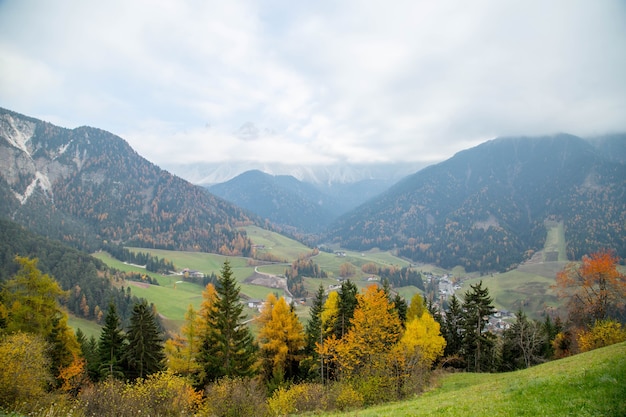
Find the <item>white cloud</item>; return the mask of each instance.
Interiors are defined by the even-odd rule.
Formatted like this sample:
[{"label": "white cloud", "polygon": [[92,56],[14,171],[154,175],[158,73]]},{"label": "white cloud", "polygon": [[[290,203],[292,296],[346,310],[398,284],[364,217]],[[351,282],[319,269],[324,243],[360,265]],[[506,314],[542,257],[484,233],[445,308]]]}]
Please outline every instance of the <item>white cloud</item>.
[{"label": "white cloud", "polygon": [[[443,159],[462,149],[495,136],[521,134],[546,134],[561,131],[584,135],[626,129],[626,7],[620,0],[596,2],[580,1],[400,1],[383,3],[374,1],[322,2],[305,5],[291,2],[209,1],[113,1],[109,2],[10,0],[0,3],[0,106],[71,126],[87,124],[109,130],[127,139],[141,154],[156,162],[250,160],[310,163],[411,160],[430,161]],[[236,130],[249,121],[261,132],[252,141],[239,138]]]}]

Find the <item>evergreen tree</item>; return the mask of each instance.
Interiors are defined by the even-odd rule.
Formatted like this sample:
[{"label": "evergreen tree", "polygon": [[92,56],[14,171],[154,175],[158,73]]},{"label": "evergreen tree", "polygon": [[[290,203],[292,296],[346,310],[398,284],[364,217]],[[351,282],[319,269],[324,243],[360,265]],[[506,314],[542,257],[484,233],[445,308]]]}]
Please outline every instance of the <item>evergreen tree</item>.
[{"label": "evergreen tree", "polygon": [[100,363],[99,370],[100,377],[113,377],[118,378],[123,377],[123,373],[122,358],[124,350],[124,345],[126,340],[120,325],[120,319],[114,304],[110,303],[105,320],[105,324],[101,332],[98,346],[99,362]]},{"label": "evergreen tree", "polygon": [[444,353],[445,357],[449,357],[461,354],[463,343],[463,333],[462,329],[463,325],[463,310],[461,304],[455,294],[453,294],[449,302],[449,307],[445,315],[443,322],[442,331],[443,335],[446,340],[446,345]]},{"label": "evergreen tree", "polygon": [[89,338],[87,338],[83,331],[79,327],[76,332],[76,338],[80,346],[83,358],[85,359],[88,376],[92,381],[96,381],[98,378],[99,361],[98,352],[98,343],[93,335]]},{"label": "evergreen tree", "polygon": [[324,336],[324,331],[322,327],[322,314],[324,307],[324,300],[325,292],[324,287],[321,283],[312,304],[310,311],[310,317],[305,328],[305,349],[304,347],[305,358],[301,361],[300,365],[303,371],[309,373],[304,377],[315,380],[318,379],[323,380],[323,375],[321,374],[322,364],[320,361],[320,356],[317,352],[317,348],[316,344],[321,344]]},{"label": "evergreen tree", "polygon": [[217,298],[215,302],[215,308],[208,312],[209,326],[201,344],[198,360],[204,367],[205,373],[202,383],[224,377],[250,376],[253,372],[253,367],[255,360],[256,347],[250,330],[244,323],[243,305],[239,299],[239,287],[234,277],[228,259],[224,263],[217,285]]},{"label": "evergreen tree", "polygon": [[147,304],[145,300],[140,303],[135,304],[130,320],[130,326],[127,333],[127,337],[128,343],[125,348],[123,356],[124,362],[127,366],[127,376],[131,378],[142,378],[163,369],[163,363],[165,358],[162,337],[158,324],[152,310]]},{"label": "evergreen tree", "polygon": [[351,327],[351,323],[350,322],[353,316],[355,310],[358,304],[357,296],[358,290],[355,284],[349,280],[345,280],[342,284],[339,296],[339,305],[338,303],[339,312],[337,320],[335,324],[334,333],[338,339],[343,337]]},{"label": "evergreen tree", "polygon": [[406,300],[401,296],[397,293],[393,299],[394,308],[397,313],[399,320],[404,328],[407,321],[407,314],[408,306]]},{"label": "evergreen tree", "polygon": [[471,289],[466,292],[463,307],[464,354],[467,364],[469,370],[479,372],[484,369],[483,362],[489,362],[490,358],[488,356],[492,349],[494,342],[493,338],[488,333],[484,331],[488,321],[488,316],[496,312],[492,303],[493,299],[489,295],[488,287],[482,288],[482,280],[478,284],[470,285]]}]

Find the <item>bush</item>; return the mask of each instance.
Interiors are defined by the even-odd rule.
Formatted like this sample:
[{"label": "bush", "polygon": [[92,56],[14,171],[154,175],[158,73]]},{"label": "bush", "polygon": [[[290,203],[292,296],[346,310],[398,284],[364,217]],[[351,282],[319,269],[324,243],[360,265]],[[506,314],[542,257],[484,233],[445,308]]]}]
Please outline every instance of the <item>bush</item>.
[{"label": "bush", "polygon": [[621,323],[611,320],[601,320],[596,322],[589,331],[582,331],[578,333],[577,338],[578,346],[581,352],[584,352],[621,342],[626,340],[626,330],[622,329]]},{"label": "bush", "polygon": [[285,388],[280,388],[275,391],[271,398],[268,399],[268,405],[271,415],[278,416],[313,411],[325,411],[329,408],[327,390],[322,384],[310,383],[303,383],[301,384],[293,385],[287,389]]},{"label": "bush", "polygon": [[79,397],[85,415],[93,415],[104,416],[113,414],[121,417],[128,416],[147,415],[170,416],[193,415],[202,401],[200,393],[195,391],[187,380],[168,372],[161,372],[151,375],[145,379],[140,379],[133,383],[125,383],[111,378],[86,388],[82,391]]},{"label": "bush", "polygon": [[205,393],[207,400],[199,415],[204,416],[227,417],[247,417],[251,416],[262,417],[269,415],[269,411],[266,402],[266,393],[262,384],[257,379],[245,378],[231,378],[225,377],[218,381],[207,386]]},{"label": "bush", "polygon": [[330,387],[329,398],[333,407],[334,408],[342,411],[357,408],[363,407],[364,403],[363,395],[349,384],[344,382],[334,384]]}]

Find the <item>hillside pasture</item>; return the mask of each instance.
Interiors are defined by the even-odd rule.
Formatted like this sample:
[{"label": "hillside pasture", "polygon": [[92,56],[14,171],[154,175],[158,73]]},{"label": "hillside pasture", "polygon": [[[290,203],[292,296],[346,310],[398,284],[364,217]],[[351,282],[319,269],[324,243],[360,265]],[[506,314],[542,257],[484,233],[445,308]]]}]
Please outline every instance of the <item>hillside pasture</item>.
[{"label": "hillside pasture", "polygon": [[441,415],[453,417],[470,416],[482,417],[507,416],[625,416],[626,410],[626,343],[621,343],[563,359],[550,362],[520,371],[498,374],[458,373],[443,375],[433,389],[415,398],[406,401],[382,405],[362,410],[322,415],[341,417],[355,416],[364,417],[410,417]]},{"label": "hillside pasture", "polygon": [[475,284],[482,280],[483,286],[489,288],[489,293],[494,300],[494,306],[499,310],[507,310],[514,313],[521,308],[530,318],[540,319],[546,310],[556,308],[560,305],[555,292],[551,287],[555,282],[555,277],[548,277],[517,269],[505,273],[473,278],[464,281],[459,292],[461,296],[470,289],[470,284]]},{"label": "hillside pasture", "polygon": [[256,249],[260,253],[266,252],[279,259],[291,262],[304,254],[310,253],[312,249],[292,239],[274,232],[262,229],[256,226],[248,226],[243,228],[254,245],[264,247]]}]

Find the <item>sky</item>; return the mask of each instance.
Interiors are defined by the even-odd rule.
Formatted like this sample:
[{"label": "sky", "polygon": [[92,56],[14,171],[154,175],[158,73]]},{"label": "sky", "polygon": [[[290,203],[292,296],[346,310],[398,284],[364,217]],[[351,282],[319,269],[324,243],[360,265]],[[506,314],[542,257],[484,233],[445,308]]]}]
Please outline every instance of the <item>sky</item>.
[{"label": "sky", "polygon": [[457,152],[496,137],[566,133],[589,136],[626,131],[626,0],[423,1],[419,0],[364,1],[194,0],[58,0],[0,0],[0,106],[69,128],[87,125],[110,131],[126,139],[137,152],[156,164],[243,161],[303,164],[430,162],[442,161]]}]

